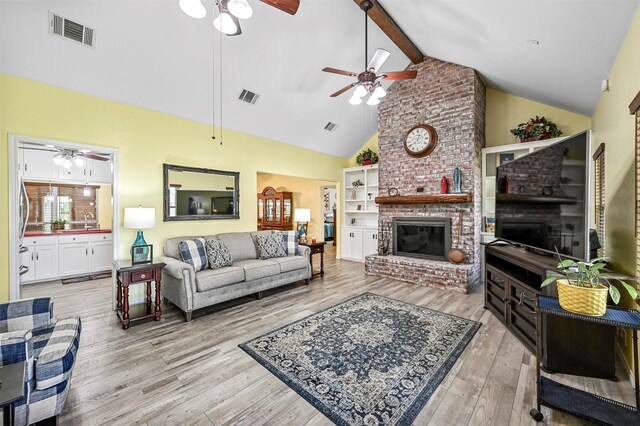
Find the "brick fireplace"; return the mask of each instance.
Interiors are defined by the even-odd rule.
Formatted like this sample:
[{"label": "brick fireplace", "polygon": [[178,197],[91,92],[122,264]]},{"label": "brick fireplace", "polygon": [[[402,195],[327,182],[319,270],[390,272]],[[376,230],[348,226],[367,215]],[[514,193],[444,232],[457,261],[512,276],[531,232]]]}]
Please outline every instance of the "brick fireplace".
[{"label": "brick fireplace", "polygon": [[[387,276],[421,285],[450,289],[467,293],[479,284],[481,268],[480,238],[481,222],[481,149],[484,145],[485,113],[485,86],[473,69],[427,57],[423,63],[410,67],[418,71],[417,79],[395,82],[379,106],[379,195],[384,198],[390,188],[397,188],[402,202],[379,204],[379,253],[365,258],[366,274]],[[393,221],[399,218],[441,218],[450,222],[450,244],[463,250],[467,257],[463,264],[453,264],[448,261],[402,256],[393,253]],[[407,131],[417,124],[430,124],[438,132],[438,144],[430,155],[420,158],[409,157],[402,144]],[[449,180],[450,192],[453,188],[453,173],[456,166],[461,169],[462,193],[470,195],[460,202],[406,202],[411,199],[402,197],[439,193],[441,177],[446,176]],[[459,212],[462,212],[462,230],[460,240],[456,238]],[[383,255],[383,243],[386,238],[389,242],[389,255]]]}]

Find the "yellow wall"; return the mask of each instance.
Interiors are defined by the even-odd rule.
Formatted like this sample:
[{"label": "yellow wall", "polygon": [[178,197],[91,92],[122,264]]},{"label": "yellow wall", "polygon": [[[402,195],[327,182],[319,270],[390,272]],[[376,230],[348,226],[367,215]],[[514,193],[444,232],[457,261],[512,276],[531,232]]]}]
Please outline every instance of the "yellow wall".
[{"label": "yellow wall", "polygon": [[[121,213],[125,207],[142,205],[156,208],[158,218],[163,215],[162,163],[240,171],[240,220],[167,222],[157,221],[157,228],[145,230],[145,239],[156,246],[159,254],[165,239],[172,236],[214,234],[220,232],[256,230],[256,175],[258,171],[291,175],[340,182],[343,167],[347,165],[347,159],[332,156],[233,131],[224,131],[224,142],[222,146],[211,141],[211,126],[205,124],[24,79],[0,73],[0,107],[2,111],[0,130],[2,145],[0,152],[0,228],[2,233],[0,243],[0,300],[7,300],[9,292],[8,213],[8,133],[119,148],[119,198]],[[135,239],[135,230],[122,229],[119,257],[127,257],[130,243]]]},{"label": "yellow wall", "polygon": [[[640,39],[640,8],[639,8],[609,76],[610,82],[610,91],[602,94],[592,117],[594,136],[593,145],[594,149],[601,143],[605,143],[605,223],[606,227],[605,252],[611,259],[615,269],[632,276],[636,276],[635,212],[635,126],[634,117],[630,115],[628,106],[640,89],[640,50],[638,46]],[[632,359],[630,338],[625,342],[621,342],[628,360]],[[620,303],[627,307],[635,307],[631,299],[627,297]]]},{"label": "yellow wall", "polygon": [[98,215],[99,225],[101,229],[112,229],[112,213],[113,209],[112,202],[112,189],[111,185],[101,185],[98,190]]},{"label": "yellow wall", "polygon": [[359,153],[369,148],[374,152],[378,153],[378,132],[376,132],[363,146],[359,148],[349,160],[348,167],[353,167],[358,166],[356,159]]},{"label": "yellow wall", "polygon": [[557,124],[563,135],[571,135],[582,131],[591,128],[591,121],[589,117],[509,94],[498,90],[487,88],[486,99],[486,120],[485,135],[487,147],[511,144],[519,142],[509,131],[514,128],[520,123],[525,122],[531,117],[544,116]]},{"label": "yellow wall", "polygon": [[288,191],[293,193],[293,208],[306,208],[310,209],[311,221],[309,222],[308,237],[315,237],[320,241],[324,240],[323,194],[322,187],[337,187],[340,181],[327,181],[274,174],[257,173],[257,181],[259,192],[267,186],[271,186],[278,191]]}]

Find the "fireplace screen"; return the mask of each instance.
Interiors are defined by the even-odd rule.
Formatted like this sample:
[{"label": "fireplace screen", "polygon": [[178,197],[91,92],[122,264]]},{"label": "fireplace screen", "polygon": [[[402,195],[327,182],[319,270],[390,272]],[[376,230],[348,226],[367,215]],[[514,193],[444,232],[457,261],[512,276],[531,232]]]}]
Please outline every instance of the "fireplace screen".
[{"label": "fireplace screen", "polygon": [[450,220],[447,218],[393,218],[393,254],[401,256],[406,256],[437,260],[447,260],[447,254],[451,248],[450,237]]}]

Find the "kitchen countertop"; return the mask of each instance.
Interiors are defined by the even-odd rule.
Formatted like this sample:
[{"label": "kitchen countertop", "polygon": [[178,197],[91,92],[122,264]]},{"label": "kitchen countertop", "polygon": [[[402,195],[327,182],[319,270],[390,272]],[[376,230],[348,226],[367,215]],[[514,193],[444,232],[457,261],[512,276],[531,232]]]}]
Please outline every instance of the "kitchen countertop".
[{"label": "kitchen countertop", "polygon": [[113,231],[110,229],[74,229],[72,230],[67,230],[45,231],[29,231],[25,232],[25,237],[50,236],[64,235],[83,234],[91,234],[110,233]]}]

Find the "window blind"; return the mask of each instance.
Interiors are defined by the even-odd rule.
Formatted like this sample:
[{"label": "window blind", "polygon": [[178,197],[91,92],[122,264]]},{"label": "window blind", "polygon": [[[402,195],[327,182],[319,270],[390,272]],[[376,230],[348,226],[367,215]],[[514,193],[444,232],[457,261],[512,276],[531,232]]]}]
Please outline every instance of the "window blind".
[{"label": "window blind", "polygon": [[601,247],[598,251],[598,257],[603,257],[605,254],[605,145],[603,142],[597,149],[593,156],[594,163],[595,187],[595,201],[594,206],[595,210],[594,215],[595,221],[595,225]]}]

